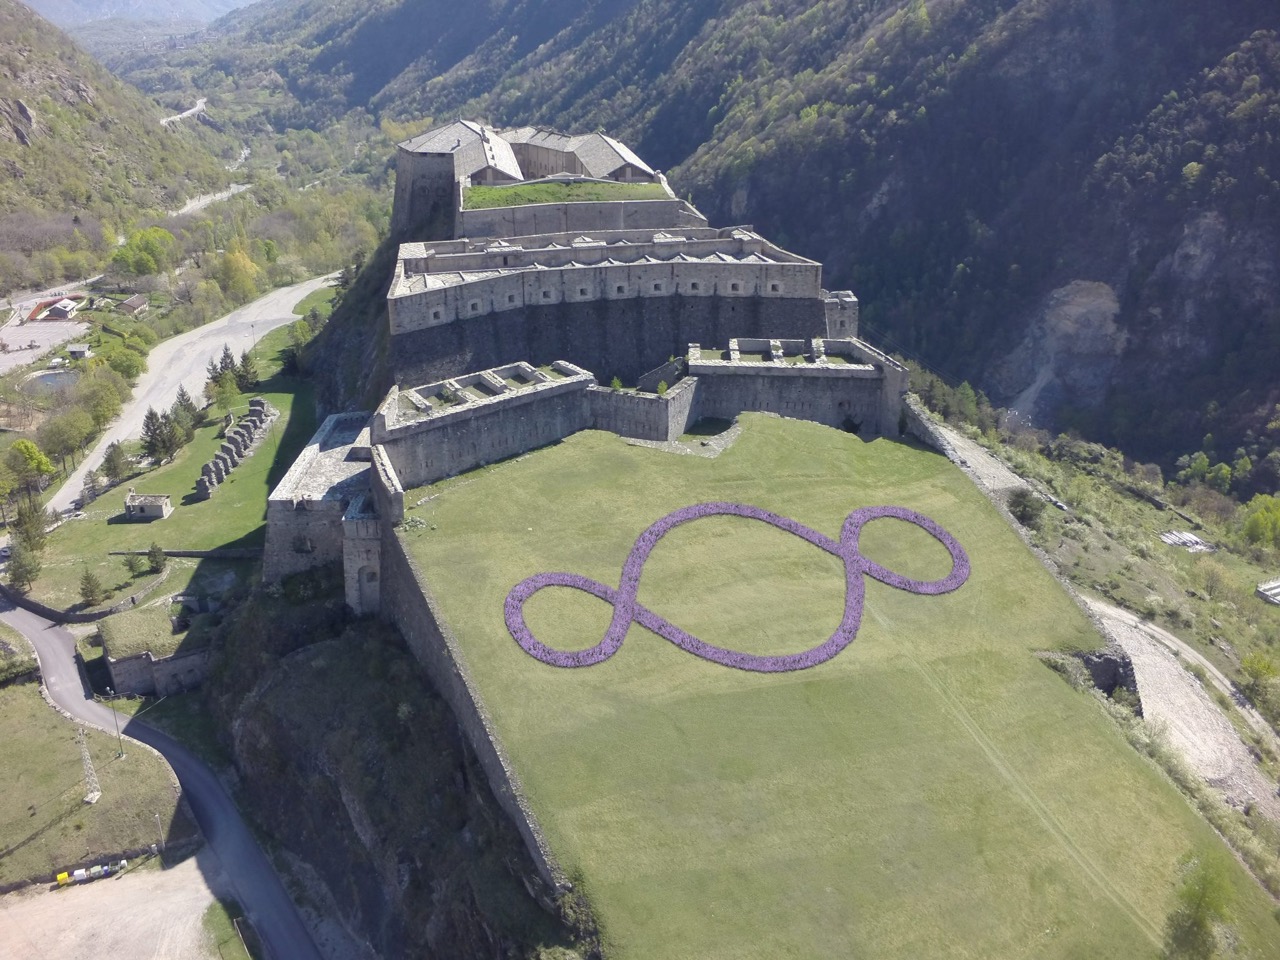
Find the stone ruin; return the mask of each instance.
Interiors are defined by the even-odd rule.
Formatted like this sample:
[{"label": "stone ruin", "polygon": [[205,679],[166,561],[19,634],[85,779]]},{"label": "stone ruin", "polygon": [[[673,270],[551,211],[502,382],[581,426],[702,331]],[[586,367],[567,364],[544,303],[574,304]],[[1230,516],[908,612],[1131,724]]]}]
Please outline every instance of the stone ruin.
[{"label": "stone ruin", "polygon": [[258,397],[250,401],[248,413],[235,422],[228,413],[229,422],[225,429],[223,444],[213,458],[203,466],[200,477],[196,480],[196,499],[201,500],[209,499],[217,486],[225,481],[234,468],[251,454],[274,420],[279,416],[279,412],[262,398]]}]

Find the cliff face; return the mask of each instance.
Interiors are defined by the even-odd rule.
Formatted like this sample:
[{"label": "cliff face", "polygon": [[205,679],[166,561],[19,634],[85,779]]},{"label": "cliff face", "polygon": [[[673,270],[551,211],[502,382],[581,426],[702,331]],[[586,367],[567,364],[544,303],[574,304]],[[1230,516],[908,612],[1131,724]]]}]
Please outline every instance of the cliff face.
[{"label": "cliff face", "polygon": [[305,904],[370,960],[462,960],[466,958],[574,958],[572,935],[535,900],[541,884],[513,827],[506,821],[459,738],[450,711],[421,678],[421,672],[391,628],[367,620],[343,626],[339,600],[321,604],[308,595],[303,608],[265,600],[250,601],[227,638],[222,665],[208,688],[216,711],[229,733],[243,798],[258,826],[270,835],[306,881]]}]

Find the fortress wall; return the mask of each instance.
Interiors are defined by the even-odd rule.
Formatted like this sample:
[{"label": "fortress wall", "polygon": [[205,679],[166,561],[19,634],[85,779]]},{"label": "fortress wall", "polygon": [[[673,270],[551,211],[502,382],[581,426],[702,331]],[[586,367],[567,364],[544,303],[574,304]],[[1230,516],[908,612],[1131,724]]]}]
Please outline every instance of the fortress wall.
[{"label": "fortress wall", "polygon": [[[723,297],[743,300],[754,298],[815,301],[808,308],[818,318],[809,336],[827,332],[827,307],[821,297],[821,266],[814,263],[681,262],[671,261],[569,267],[562,269],[525,271],[388,298],[392,336],[496,313],[560,303],[680,296],[695,298]],[[398,289],[404,281],[398,271],[392,289]]]},{"label": "fortress wall", "polygon": [[550,444],[591,425],[585,391],[591,380],[566,385],[566,390],[528,390],[506,397],[403,428],[388,431],[381,444],[403,488],[410,489]]},{"label": "fortress wall", "polygon": [[455,237],[516,237],[543,233],[592,231],[616,229],[661,229],[679,226],[706,226],[705,218],[681,199],[663,200],[621,200],[594,202],[532,204],[471,210],[459,209],[456,214]]},{"label": "fortress wall", "polygon": [[262,577],[264,583],[271,583],[291,574],[343,559],[343,520],[344,506],[341,501],[320,499],[310,500],[300,499],[295,504],[285,500],[270,500],[267,509],[267,534],[264,552]]},{"label": "fortress wall", "polygon": [[399,523],[404,517],[404,490],[385,449],[382,444],[374,444],[372,450],[371,488],[377,514],[389,525]]},{"label": "fortress wall", "polygon": [[698,382],[694,377],[679,382],[664,395],[653,393],[624,391],[594,386],[587,391],[592,428],[610,431],[622,436],[654,441],[676,440],[696,418],[695,409]]},{"label": "fortress wall", "polygon": [[391,230],[394,234],[426,222],[435,215],[444,214],[452,227],[452,218],[457,205],[453,157],[449,155],[420,154],[398,149]]},{"label": "fortress wall", "polygon": [[704,369],[699,364],[691,364],[691,371],[698,376],[698,403],[700,416],[732,419],[743,411],[769,412],[792,418],[810,420],[841,429],[849,421],[859,424],[862,436],[897,435],[896,410],[886,416],[882,393],[882,375],[877,371],[823,370],[810,367],[777,368],[759,364],[722,366]]},{"label": "fortress wall", "polygon": [[516,826],[542,878],[556,890],[566,889],[566,880],[532,812],[519,781],[495,733],[486,708],[468,674],[457,643],[444,619],[439,614],[427,581],[393,531],[382,539],[382,617],[395,624],[439,693],[444,697],[479,761],[497,801]]},{"label": "fortress wall", "polygon": [[464,321],[397,333],[393,327],[389,353],[396,383],[422,384],[525,359],[537,366],[563,358],[595,372],[603,383],[616,376],[629,384],[672,357],[685,355],[689,343],[726,344],[731,337],[811,338],[825,332],[824,307],[818,298],[666,295],[578,301],[574,299],[477,316]]}]

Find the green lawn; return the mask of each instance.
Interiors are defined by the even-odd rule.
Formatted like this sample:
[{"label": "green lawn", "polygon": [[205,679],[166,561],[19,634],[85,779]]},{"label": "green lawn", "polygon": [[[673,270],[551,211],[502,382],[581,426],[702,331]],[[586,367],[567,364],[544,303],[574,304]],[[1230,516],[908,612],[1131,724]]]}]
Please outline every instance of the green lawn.
[{"label": "green lawn", "polygon": [[[400,532],[432,587],[552,848],[597,911],[608,956],[616,958],[1015,957],[1156,957],[1181,858],[1187,852],[1223,851],[1220,841],[1157,769],[1133,751],[1092,697],[1073,690],[1032,655],[1034,650],[1087,648],[1100,642],[1083,616],[960,471],[936,454],[882,439],[869,444],[825,427],[751,415],[735,445],[714,460],[669,455],[596,431],[433,487],[436,499],[408,513],[426,524]],[[974,564],[968,584],[948,596],[917,596],[869,582],[861,632],[851,647],[816,669],[783,675],[750,674],[703,662],[635,625],[613,659],[588,669],[560,670],[527,657],[505,631],[502,600],[515,582],[540,571],[568,571],[616,586],[624,557],[643,528],[676,508],[710,500],[733,500],[773,510],[835,537],[850,509],[886,503],[912,507],[940,521],[963,544]],[[803,651],[827,638],[844,603],[841,565],[825,553],[763,524],[723,517],[695,521],[670,533],[653,553],[641,579],[640,602],[710,643],[757,653]],[[611,608],[578,591],[548,588],[529,601],[525,615],[539,639],[564,650],[595,644],[604,632]],[[863,552],[892,569],[921,579],[945,575],[948,557],[927,534],[883,519],[864,530]],[[1233,866],[1234,924],[1243,952],[1276,957],[1280,934],[1270,901],[1248,875]]]},{"label": "green lawn", "polygon": [[[79,581],[86,566],[95,572],[116,599],[141,586],[146,577],[131,579],[120,558],[107,556],[110,551],[146,549],[153,541],[168,549],[203,549],[262,546],[265,535],[266,497],[314,430],[314,406],[309,383],[276,376],[262,384],[262,390],[244,396],[234,412],[243,414],[252,395],[262,395],[282,413],[253,455],[240,463],[209,500],[183,502],[193,491],[202,467],[220,448],[220,418],[197,431],[196,437],[168,464],[146,472],[118,486],[87,506],[85,519],[65,522],[50,535],[43,557],[43,571],[30,593],[38,600],[61,609],[79,602]],[[130,486],[145,494],[170,494],[175,510],[169,518],[148,523],[132,523],[123,521],[123,500]],[[172,594],[168,584],[160,589]]]},{"label": "green lawn", "polygon": [[[179,651],[188,652],[207,645],[213,627],[218,620],[218,613],[186,614],[187,626],[176,629],[172,617],[181,615],[181,610],[168,599],[178,593],[190,593],[218,599],[248,579],[253,564],[249,561],[201,560],[178,558],[169,560],[169,569],[163,585],[143,599],[138,607],[101,620],[100,627],[112,657],[117,659],[150,650],[157,658]],[[122,566],[121,575],[127,575]]]},{"label": "green lawn", "polygon": [[473,186],[464,191],[463,207],[470,210],[531,204],[631,200],[655,200],[670,199],[660,183],[535,182],[505,187]]},{"label": "green lawn", "polygon": [[36,669],[38,663],[28,642],[7,624],[0,623],[0,684],[9,679]]},{"label": "green lawn", "polygon": [[[294,306],[293,313],[301,317],[306,317],[310,310],[316,309],[322,319],[327,320],[333,311],[333,302],[339,291],[335,286],[325,286],[309,294]],[[287,332],[287,328],[278,328],[283,330]]]},{"label": "green lawn", "polygon": [[0,729],[4,730],[4,747],[0,751],[0,884],[36,877],[51,882],[55,873],[73,862],[116,854],[126,849],[143,847],[160,840],[155,815],[159,814],[166,843],[187,839],[195,832],[193,826],[179,811],[168,768],[160,758],[140,746],[125,742],[126,756],[118,760],[116,737],[86,730],[90,751],[103,794],[95,805],[85,805],[84,769],[75,737],[76,725],[66,720],[43,702],[36,684],[21,684],[0,689]]}]

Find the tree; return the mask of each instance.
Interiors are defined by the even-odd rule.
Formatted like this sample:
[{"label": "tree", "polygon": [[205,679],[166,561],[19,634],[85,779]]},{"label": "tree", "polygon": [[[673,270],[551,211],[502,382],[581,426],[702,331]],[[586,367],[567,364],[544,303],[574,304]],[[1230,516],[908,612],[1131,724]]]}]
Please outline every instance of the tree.
[{"label": "tree", "polygon": [[6,456],[6,463],[17,476],[26,489],[29,499],[37,489],[42,487],[44,478],[54,473],[55,469],[49,459],[32,440],[21,438],[12,444]]},{"label": "tree", "polygon": [[1020,486],[1011,492],[1008,498],[1008,506],[1011,514],[1022,524],[1027,527],[1036,527],[1045,508],[1045,502],[1026,486]]},{"label": "tree", "polygon": [[157,543],[153,542],[148,550],[147,557],[152,572],[157,573],[163,572],[167,566],[168,558],[164,551]]},{"label": "tree", "polygon": [[180,409],[186,412],[193,424],[198,423],[200,419],[200,411],[192,398],[184,386],[180,386],[171,410],[175,412]]},{"label": "tree", "polygon": [[220,376],[229,373],[234,375],[238,368],[234,355],[228,344],[224,344],[223,350],[218,361],[218,371]]},{"label": "tree", "polygon": [[113,442],[106,448],[102,465],[102,471],[112,483],[118,483],[125,475],[128,469],[128,462],[123,449],[118,442]]},{"label": "tree", "polygon": [[248,351],[243,351],[235,375],[237,386],[240,392],[246,393],[254,389],[259,381],[259,376],[255,361]]},{"label": "tree", "polygon": [[1176,894],[1176,906],[1167,918],[1165,930],[1165,956],[1171,960],[1209,960],[1217,950],[1218,940],[1216,926],[1228,917],[1231,893],[1224,866],[1219,860],[1190,859],[1183,862],[1184,877]]},{"label": "tree", "polygon": [[82,575],[79,588],[82,601],[88,606],[94,606],[106,599],[107,593],[99,577],[85,566]]},{"label": "tree", "polygon": [[38,555],[19,541],[13,544],[7,570],[9,583],[16,590],[25,593],[35,581],[41,570],[41,563]]},{"label": "tree", "polygon": [[142,573],[145,568],[146,564],[142,557],[134,553],[127,553],[123,559],[124,565],[131,576],[135,577]]},{"label": "tree", "polygon": [[161,435],[162,429],[161,416],[154,408],[149,407],[143,419],[141,438],[143,451],[146,456],[157,462],[161,459],[162,443]]},{"label": "tree", "polygon": [[241,395],[233,374],[222,374],[217,380],[206,384],[206,394],[215,407],[228,414],[235,405]]},{"label": "tree", "polygon": [[0,515],[7,527],[9,520],[7,512],[12,494],[19,487],[19,480],[10,466],[0,459]]},{"label": "tree", "polygon": [[43,550],[47,540],[47,530],[50,520],[50,516],[43,506],[29,499],[19,504],[13,525],[15,542],[20,543],[33,554],[37,554]]},{"label": "tree", "polygon": [[103,486],[102,481],[102,475],[98,469],[86,471],[82,488],[81,499],[83,503],[87,505],[97,499],[101,494]]}]

